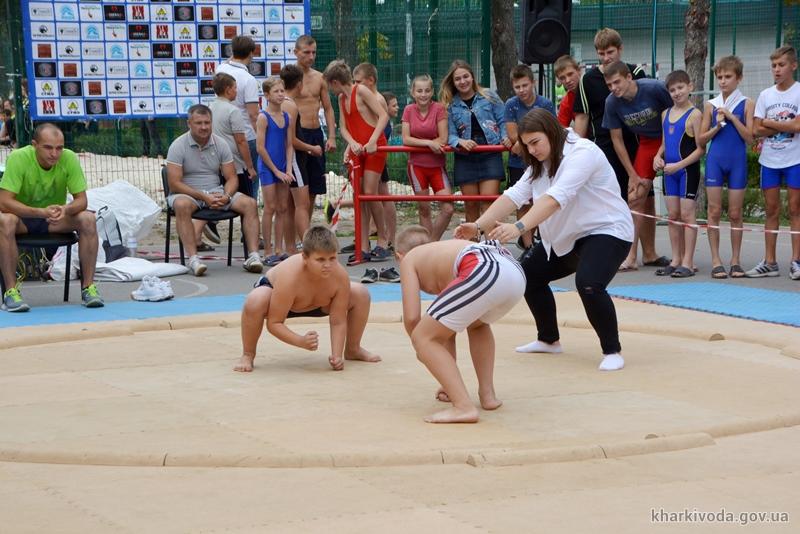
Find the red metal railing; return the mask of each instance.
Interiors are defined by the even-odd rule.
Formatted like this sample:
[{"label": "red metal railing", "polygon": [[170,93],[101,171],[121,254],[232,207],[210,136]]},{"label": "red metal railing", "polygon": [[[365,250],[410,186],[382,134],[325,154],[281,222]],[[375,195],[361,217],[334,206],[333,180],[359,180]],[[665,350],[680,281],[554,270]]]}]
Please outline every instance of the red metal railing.
[{"label": "red metal railing", "polygon": [[[400,201],[483,201],[496,199],[500,195],[361,195],[361,181],[363,174],[363,170],[360,164],[354,164],[352,168],[352,176],[354,219],[354,248],[355,264],[361,264],[361,202]],[[382,152],[431,153],[430,149],[422,147],[392,146],[378,146],[378,151]],[[470,153],[500,152],[508,150],[504,145],[478,145]],[[443,152],[451,152],[455,151],[451,146],[444,146]]]}]

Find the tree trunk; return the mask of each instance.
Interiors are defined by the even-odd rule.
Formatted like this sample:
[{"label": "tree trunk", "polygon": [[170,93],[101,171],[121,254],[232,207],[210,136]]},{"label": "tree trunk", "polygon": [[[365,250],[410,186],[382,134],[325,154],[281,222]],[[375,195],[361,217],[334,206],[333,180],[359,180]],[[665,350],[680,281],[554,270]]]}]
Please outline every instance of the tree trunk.
[{"label": "tree trunk", "polygon": [[492,28],[491,42],[492,52],[492,63],[494,70],[498,94],[504,101],[514,95],[510,78],[510,70],[518,64],[513,14],[514,0],[496,0],[491,2]]},{"label": "tree trunk", "polygon": [[[708,52],[708,30],[710,15],[710,0],[690,0],[685,17],[685,42],[684,55],[686,70],[693,84],[696,91],[702,91],[704,87],[705,64]],[[693,98],[695,105],[702,106],[702,94]]]},{"label": "tree trunk", "polygon": [[336,55],[337,59],[344,59],[351,67],[356,65],[358,61],[356,46],[357,39],[355,26],[353,22],[353,0],[334,0],[333,4],[334,14],[334,34],[336,49]]}]

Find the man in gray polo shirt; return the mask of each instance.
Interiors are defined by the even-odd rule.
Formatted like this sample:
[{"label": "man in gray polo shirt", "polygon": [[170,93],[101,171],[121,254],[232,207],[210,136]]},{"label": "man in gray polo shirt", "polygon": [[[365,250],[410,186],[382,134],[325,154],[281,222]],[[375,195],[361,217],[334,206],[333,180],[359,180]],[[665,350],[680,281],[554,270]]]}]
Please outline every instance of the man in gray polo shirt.
[{"label": "man in gray polo shirt", "polygon": [[[166,200],[175,212],[178,234],[189,256],[189,268],[195,276],[202,276],[208,267],[200,262],[197,253],[196,233],[191,216],[198,209],[205,208],[235,211],[243,216],[243,233],[249,255],[244,263],[244,270],[259,273],[264,269],[258,253],[258,217],[255,199],[237,192],[238,181],[231,149],[223,138],[212,133],[212,112],[207,106],[199,104],[189,108],[187,122],[189,131],[176,138],[169,147],[167,158],[167,172],[170,194]],[[224,186],[220,184],[220,173],[225,178]]]}]

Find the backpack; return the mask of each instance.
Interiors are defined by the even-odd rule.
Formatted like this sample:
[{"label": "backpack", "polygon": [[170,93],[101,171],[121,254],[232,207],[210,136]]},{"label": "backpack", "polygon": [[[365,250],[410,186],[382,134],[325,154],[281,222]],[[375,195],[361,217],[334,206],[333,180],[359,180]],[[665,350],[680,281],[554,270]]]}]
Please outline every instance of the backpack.
[{"label": "backpack", "polygon": [[117,220],[112,211],[109,210],[108,206],[103,206],[97,211],[96,215],[98,230],[98,236],[101,241],[105,256],[105,263],[109,263],[128,255],[128,251],[123,244],[120,227]]}]

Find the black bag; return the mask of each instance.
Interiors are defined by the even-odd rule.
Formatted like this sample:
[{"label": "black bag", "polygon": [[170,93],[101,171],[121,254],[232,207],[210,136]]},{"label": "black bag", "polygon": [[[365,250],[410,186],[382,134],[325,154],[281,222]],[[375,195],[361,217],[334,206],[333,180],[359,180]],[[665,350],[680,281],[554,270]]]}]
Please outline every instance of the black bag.
[{"label": "black bag", "polygon": [[97,212],[96,217],[98,225],[98,235],[101,241],[105,256],[105,262],[109,263],[128,255],[128,251],[123,244],[121,232],[119,225],[113,213],[109,210],[108,206],[103,206]]}]

